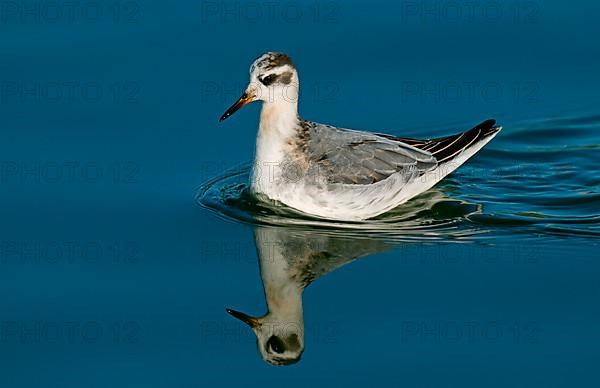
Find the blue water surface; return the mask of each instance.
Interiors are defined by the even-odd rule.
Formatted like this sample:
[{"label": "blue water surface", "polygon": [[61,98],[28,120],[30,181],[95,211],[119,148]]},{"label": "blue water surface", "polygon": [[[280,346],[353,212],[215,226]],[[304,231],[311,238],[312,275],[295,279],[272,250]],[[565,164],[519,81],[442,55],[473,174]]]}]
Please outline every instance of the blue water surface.
[{"label": "blue water surface", "polygon": [[[163,2],[154,1],[57,3],[42,1],[1,3],[0,126],[0,385],[8,387],[181,387],[286,385],[393,386],[597,386],[600,337],[598,332],[600,284],[599,238],[600,57],[599,2],[524,1],[456,2],[387,1]],[[259,105],[254,103],[219,125],[218,118],[245,88],[252,59],[269,50],[285,51],[295,60],[301,79],[300,113],[308,119],[346,127],[420,138],[454,134],[494,117],[505,129],[475,157],[429,192],[376,221],[357,226],[312,223],[254,201],[246,195],[248,165],[253,156]],[[228,306],[258,316],[266,311],[254,234],[263,229],[311,242],[323,240],[341,248],[353,242],[362,258],[314,279],[304,294],[305,350],[299,363],[276,368],[261,360],[252,331],[223,311]]]}]

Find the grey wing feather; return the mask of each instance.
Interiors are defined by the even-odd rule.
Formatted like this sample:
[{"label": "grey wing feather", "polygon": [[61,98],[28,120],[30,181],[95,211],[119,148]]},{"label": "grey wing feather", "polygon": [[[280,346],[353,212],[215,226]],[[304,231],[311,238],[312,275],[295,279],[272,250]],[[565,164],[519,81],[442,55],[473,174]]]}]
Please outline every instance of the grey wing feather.
[{"label": "grey wing feather", "polygon": [[397,140],[383,137],[372,133],[345,129],[309,122],[304,122],[305,130],[309,131],[307,149],[309,158],[324,175],[329,183],[354,184],[371,184],[381,181],[398,172],[409,175],[419,175],[436,167],[437,162],[430,152],[422,150]]}]

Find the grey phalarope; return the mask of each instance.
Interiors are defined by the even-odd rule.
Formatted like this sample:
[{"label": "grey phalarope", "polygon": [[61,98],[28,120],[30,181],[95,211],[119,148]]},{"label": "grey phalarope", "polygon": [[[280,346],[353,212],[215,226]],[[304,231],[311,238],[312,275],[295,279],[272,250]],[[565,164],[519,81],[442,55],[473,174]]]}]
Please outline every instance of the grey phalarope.
[{"label": "grey phalarope", "polygon": [[387,212],[429,189],[465,162],[493,138],[502,129],[492,120],[488,120],[465,132],[450,136],[425,140],[398,137],[390,135],[345,129],[304,120],[298,114],[299,79],[297,71],[289,56],[282,53],[269,52],[256,59],[250,68],[250,83],[241,97],[223,115],[219,121],[225,120],[243,106],[253,101],[263,101],[250,186],[254,193],[282,203],[299,211],[322,218],[345,221],[365,220]]}]

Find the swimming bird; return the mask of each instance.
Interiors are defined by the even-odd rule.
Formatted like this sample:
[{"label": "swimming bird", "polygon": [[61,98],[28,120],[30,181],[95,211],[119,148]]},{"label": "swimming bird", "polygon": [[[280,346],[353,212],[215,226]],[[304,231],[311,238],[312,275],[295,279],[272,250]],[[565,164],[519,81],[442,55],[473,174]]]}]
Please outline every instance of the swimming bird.
[{"label": "swimming bird", "polygon": [[375,217],[396,207],[429,189],[465,162],[491,140],[501,129],[494,120],[488,120],[467,131],[449,136],[424,140],[397,137],[393,135],[346,129],[305,120],[298,115],[299,80],[298,72],[290,57],[283,53],[269,52],[257,58],[250,67],[250,83],[242,95],[221,117],[222,122],[246,104],[255,101],[263,101],[256,143],[255,156],[251,176],[250,188],[257,196],[280,202],[303,213],[322,218],[345,221],[360,221]]}]

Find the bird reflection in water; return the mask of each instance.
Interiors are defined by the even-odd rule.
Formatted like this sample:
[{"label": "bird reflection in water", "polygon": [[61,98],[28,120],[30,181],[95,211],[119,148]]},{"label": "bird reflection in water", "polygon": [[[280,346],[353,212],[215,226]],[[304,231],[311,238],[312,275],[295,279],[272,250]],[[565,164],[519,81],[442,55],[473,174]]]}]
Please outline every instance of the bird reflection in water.
[{"label": "bird reflection in water", "polygon": [[266,362],[276,365],[288,365],[299,361],[304,349],[305,338],[302,297],[304,289],[317,279],[361,257],[391,249],[399,244],[440,241],[468,242],[471,236],[486,232],[484,227],[476,227],[465,221],[468,216],[482,212],[482,205],[449,198],[440,189],[432,189],[406,206],[398,209],[386,218],[363,223],[342,225],[315,221],[311,226],[305,219],[303,225],[282,225],[283,220],[288,221],[293,219],[280,217],[276,213],[267,217],[259,218],[262,222],[270,222],[280,226],[255,226],[255,239],[260,265],[260,269],[268,310],[265,315],[256,317],[228,308],[227,312],[251,327],[257,339],[258,352]]},{"label": "bird reflection in water", "polygon": [[255,228],[255,239],[260,262],[260,274],[262,279],[268,310],[264,316],[255,317],[227,308],[227,312],[251,327],[256,336],[258,351],[266,362],[276,365],[289,365],[299,361],[304,350],[304,325],[302,295],[305,288],[318,278],[343,266],[358,258],[373,253],[387,250],[388,244],[382,240],[350,238],[346,236],[311,230],[303,230],[279,227],[262,227]]}]

